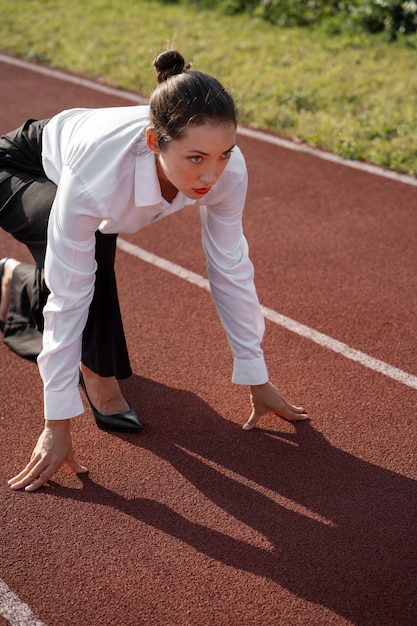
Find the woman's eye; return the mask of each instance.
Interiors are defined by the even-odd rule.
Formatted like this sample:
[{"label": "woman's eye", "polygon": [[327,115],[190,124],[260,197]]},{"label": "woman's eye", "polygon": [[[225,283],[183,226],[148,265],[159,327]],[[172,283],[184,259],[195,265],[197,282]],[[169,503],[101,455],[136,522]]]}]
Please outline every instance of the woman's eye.
[{"label": "woman's eye", "polygon": [[193,156],[189,157],[189,160],[194,163],[200,163],[202,159],[202,157],[200,156]]},{"label": "woman's eye", "polygon": [[233,149],[228,150],[227,152],[223,153],[222,158],[224,159],[228,159],[230,158],[233,151]]}]

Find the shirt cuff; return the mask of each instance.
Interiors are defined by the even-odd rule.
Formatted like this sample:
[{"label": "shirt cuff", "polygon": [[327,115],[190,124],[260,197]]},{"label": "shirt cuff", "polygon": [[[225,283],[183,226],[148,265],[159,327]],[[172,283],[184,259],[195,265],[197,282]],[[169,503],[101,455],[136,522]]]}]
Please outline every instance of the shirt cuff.
[{"label": "shirt cuff", "polygon": [[61,420],[75,417],[85,412],[78,387],[72,390],[62,391],[48,391],[44,390],[44,416],[46,420]]},{"label": "shirt cuff", "polygon": [[258,385],[266,383],[269,379],[266,364],[263,356],[251,359],[234,359],[234,366],[232,378],[232,382],[245,385]]}]

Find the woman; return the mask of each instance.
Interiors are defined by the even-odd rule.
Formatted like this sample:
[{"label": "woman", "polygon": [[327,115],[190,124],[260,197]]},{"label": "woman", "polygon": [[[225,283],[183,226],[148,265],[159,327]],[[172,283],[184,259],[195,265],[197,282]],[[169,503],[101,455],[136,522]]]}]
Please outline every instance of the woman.
[{"label": "woman", "polygon": [[[131,233],[193,203],[200,208],[203,242],[212,295],[234,356],[233,382],[251,386],[252,414],[242,428],[251,429],[269,409],[289,421],[308,419],[304,409],[289,404],[269,381],[261,345],[264,323],[253,281],[253,270],[242,228],[242,215],[247,189],[247,174],[243,156],[235,144],[237,117],[233,99],[213,76],[189,70],[178,51],[166,51],[154,60],[159,85],[150,98],[150,105],[91,110],[82,109],[68,110],[42,122],[31,121],[3,138],[0,147],[0,225],[29,247],[36,261],[36,269],[6,258],[0,265],[3,280],[0,319],[4,324],[4,340],[17,352],[27,357],[40,331],[44,342],[37,361],[44,385],[45,425],[27,466],[8,482],[13,489],[37,490],[65,462],[75,472],[87,471],[74,457],[70,432],[71,418],[84,412],[78,386],[81,381],[99,428],[140,431],[140,421],[122,394],[117,380],[131,374],[119,308],[113,267],[117,233]],[[22,329],[22,311],[15,305],[17,293],[25,293],[30,313]]]}]

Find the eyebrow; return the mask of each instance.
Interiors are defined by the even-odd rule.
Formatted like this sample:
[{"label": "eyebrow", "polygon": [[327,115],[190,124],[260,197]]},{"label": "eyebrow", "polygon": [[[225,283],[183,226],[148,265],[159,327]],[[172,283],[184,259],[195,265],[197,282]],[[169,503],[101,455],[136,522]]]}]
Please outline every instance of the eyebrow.
[{"label": "eyebrow", "polygon": [[[200,150],[196,149],[195,150],[191,149],[186,151],[188,152],[186,153],[200,154],[198,155],[206,156],[210,156],[210,154]],[[233,144],[232,146],[221,153],[221,154],[225,154],[226,152],[230,152],[234,148],[236,144]]]}]

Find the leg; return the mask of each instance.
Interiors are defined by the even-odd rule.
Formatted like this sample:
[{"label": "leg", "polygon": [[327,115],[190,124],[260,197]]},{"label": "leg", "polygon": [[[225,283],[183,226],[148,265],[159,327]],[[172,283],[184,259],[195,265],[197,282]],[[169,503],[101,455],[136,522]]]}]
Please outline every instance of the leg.
[{"label": "leg", "polygon": [[[6,320],[5,331],[5,338],[12,335],[12,326],[16,331],[16,337],[13,341],[13,349],[20,353],[18,335],[26,338],[33,331],[36,335],[38,353],[42,344],[38,333],[43,331],[43,320],[42,311],[48,295],[48,291],[43,281],[43,267],[46,248],[47,228],[49,215],[56,191],[56,187],[44,174],[41,157],[43,130],[48,120],[28,120],[19,128],[0,138],[0,227],[7,231],[16,239],[28,247],[36,263],[36,268],[22,267],[13,274],[13,280],[8,281],[7,288],[3,284],[4,297],[10,298],[11,308],[5,305],[4,300],[1,314]],[[22,346],[22,356],[26,356],[26,348]],[[36,342],[32,350],[34,356]],[[6,318],[7,309],[10,313]]]},{"label": "leg", "polygon": [[49,214],[57,187],[44,177],[30,177],[27,173],[20,175],[16,172],[11,174],[0,183],[0,226],[28,247],[37,265],[19,264],[11,259],[6,263],[2,284],[2,296],[0,304],[0,319],[4,321],[4,342],[15,352],[24,358],[35,359],[41,350],[43,322],[42,310],[47,298],[48,292],[43,280],[43,267],[46,245],[46,233]]},{"label": "leg", "polygon": [[[56,186],[47,179],[43,170],[41,155],[43,130],[48,120],[27,120],[22,126],[0,138],[0,226],[28,247],[36,263],[32,277],[28,268],[23,272],[23,267],[17,272],[12,282],[11,277],[7,289],[11,288],[10,299],[13,309],[10,313],[18,335],[22,333],[26,337],[33,331],[37,336],[38,352],[40,348],[40,339],[37,329],[42,333],[43,323],[42,310],[48,294],[43,279],[43,268],[46,245],[46,233],[50,210],[56,193]],[[1,314],[5,319],[8,308],[3,301]],[[14,349],[19,352],[19,342],[14,340]],[[10,330],[5,327],[5,336],[10,336]],[[31,351],[35,351],[36,340]],[[25,356],[26,348],[21,356]]]},{"label": "leg", "polygon": [[117,235],[104,235],[96,232],[96,256],[97,266],[95,290],[83,336],[82,357],[81,369],[88,391],[88,395],[93,405],[101,414],[108,415],[129,410],[129,405],[122,395],[117,379],[127,378],[132,374],[128,354],[119,305],[114,268]]},{"label": "leg", "polygon": [[3,323],[4,342],[10,349],[24,358],[35,361],[42,348],[42,335],[36,326],[31,314],[31,305],[34,288],[34,275],[35,269],[33,265],[18,262],[14,259],[8,259],[4,266],[2,285],[2,297],[0,303],[0,319]]},{"label": "leg", "polygon": [[11,287],[13,272],[18,262],[13,259],[4,258],[0,262],[0,279],[1,277],[0,286],[0,318],[1,330],[3,331],[10,304],[11,291]]},{"label": "leg", "polygon": [[103,377],[115,376],[118,380],[131,376],[132,372],[130,365],[118,298],[116,281],[114,269],[117,235],[104,235],[97,231],[96,236],[96,254],[97,268],[94,294],[83,336],[82,360],[85,365]]}]

